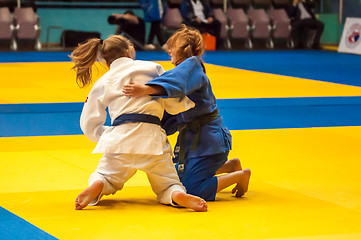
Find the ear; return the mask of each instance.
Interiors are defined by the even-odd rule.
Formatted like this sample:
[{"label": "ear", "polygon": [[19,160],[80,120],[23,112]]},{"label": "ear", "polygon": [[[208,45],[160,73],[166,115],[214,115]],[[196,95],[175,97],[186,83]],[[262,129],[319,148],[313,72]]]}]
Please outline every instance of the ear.
[{"label": "ear", "polygon": [[129,47],[129,48],[126,53],[126,57],[128,57],[134,60],[135,60],[135,56],[136,54],[135,50],[133,46]]}]

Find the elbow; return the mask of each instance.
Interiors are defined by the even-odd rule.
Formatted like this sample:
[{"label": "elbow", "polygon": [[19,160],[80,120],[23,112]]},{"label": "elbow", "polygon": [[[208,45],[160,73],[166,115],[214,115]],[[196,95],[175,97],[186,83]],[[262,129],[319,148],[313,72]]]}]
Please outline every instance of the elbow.
[{"label": "elbow", "polygon": [[84,134],[90,141],[94,142],[98,142],[100,138],[101,134],[98,134],[98,131],[94,130],[92,131],[87,128],[87,127],[81,124],[81,129]]}]

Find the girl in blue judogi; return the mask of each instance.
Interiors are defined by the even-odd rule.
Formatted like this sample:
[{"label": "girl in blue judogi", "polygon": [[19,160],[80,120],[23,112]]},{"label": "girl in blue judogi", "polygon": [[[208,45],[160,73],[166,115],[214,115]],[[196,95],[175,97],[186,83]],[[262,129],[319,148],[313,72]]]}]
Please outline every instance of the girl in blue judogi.
[{"label": "girl in blue judogi", "polygon": [[[168,115],[164,117],[162,126],[166,129],[167,135],[179,131],[175,152],[174,160],[181,181],[186,188],[188,193],[199,196],[208,201],[214,201],[217,192],[231,185],[236,184],[232,191],[237,198],[242,196],[247,192],[251,172],[248,168],[243,170],[238,159],[227,160],[228,154],[231,149],[231,135],[229,131],[223,124],[223,119],[220,115],[210,82],[205,72],[205,67],[201,58],[204,51],[204,45],[202,37],[199,31],[183,26],[183,28],[174,34],[167,42],[168,51],[171,57],[171,61],[176,67],[143,85],[132,83],[124,86],[123,92],[129,96],[155,95],[167,98],[181,98],[186,96],[195,103],[195,107],[185,112],[177,114],[176,116]],[[221,173],[228,173],[223,175],[215,176]]]}]

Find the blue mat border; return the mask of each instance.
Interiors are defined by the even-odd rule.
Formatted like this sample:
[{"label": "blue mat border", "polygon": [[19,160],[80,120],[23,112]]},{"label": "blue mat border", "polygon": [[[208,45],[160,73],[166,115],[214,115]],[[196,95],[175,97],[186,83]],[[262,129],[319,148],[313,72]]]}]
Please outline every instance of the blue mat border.
[{"label": "blue mat border", "polygon": [[[231,130],[273,129],[292,128],[328,127],[345,126],[361,126],[361,97],[316,97],[314,98],[276,98],[254,99],[221,99],[217,100],[221,115],[223,116],[225,125]],[[0,137],[33,136],[74,135],[82,134],[79,124],[80,115],[82,110],[83,103],[76,102],[72,103],[51,103],[29,104],[0,104]],[[108,115],[106,125],[110,125],[110,119]]]},{"label": "blue mat border", "polygon": [[[337,105],[361,105],[361,96],[347,97],[349,96],[342,96],[340,97],[305,97],[283,98],[259,98],[237,99],[217,99],[217,105],[221,108],[250,107],[265,107],[288,106],[314,106]],[[17,104],[0,104],[0,114],[19,113],[42,113],[65,112],[77,112],[81,111],[83,106],[83,102],[70,102],[66,103],[39,103]]]},{"label": "blue mat border", "polygon": [[34,240],[54,240],[58,238],[56,238],[47,233],[19,217],[5,209],[0,206],[0,239],[13,240],[31,239]]}]

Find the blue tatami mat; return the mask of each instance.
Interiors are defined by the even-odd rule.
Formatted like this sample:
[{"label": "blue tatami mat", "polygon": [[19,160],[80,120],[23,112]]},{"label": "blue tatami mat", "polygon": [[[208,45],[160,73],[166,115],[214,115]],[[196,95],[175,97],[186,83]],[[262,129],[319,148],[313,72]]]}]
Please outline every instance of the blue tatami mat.
[{"label": "blue tatami mat", "polygon": [[0,239],[6,239],[29,240],[54,240],[58,238],[52,236],[31,224],[1,207],[0,208]]},{"label": "blue tatami mat", "polygon": [[[361,97],[316,97],[314,98],[278,98],[256,99],[221,99],[217,100],[218,105],[226,126],[233,130],[264,129],[291,128],[326,127],[345,126],[361,126]],[[73,135],[82,134],[79,124],[79,120],[83,103],[50,103],[46,104],[6,104],[0,105],[0,137],[56,135]],[[109,118],[105,124],[110,125]]]},{"label": "blue tatami mat", "polygon": [[208,63],[225,66],[255,71],[310,79],[356,86],[361,86],[361,79],[360,75],[361,63],[361,56],[359,55],[346,54],[334,52],[311,50],[294,50],[292,51],[231,51],[226,53],[218,51],[210,52],[206,53],[205,61]]}]

